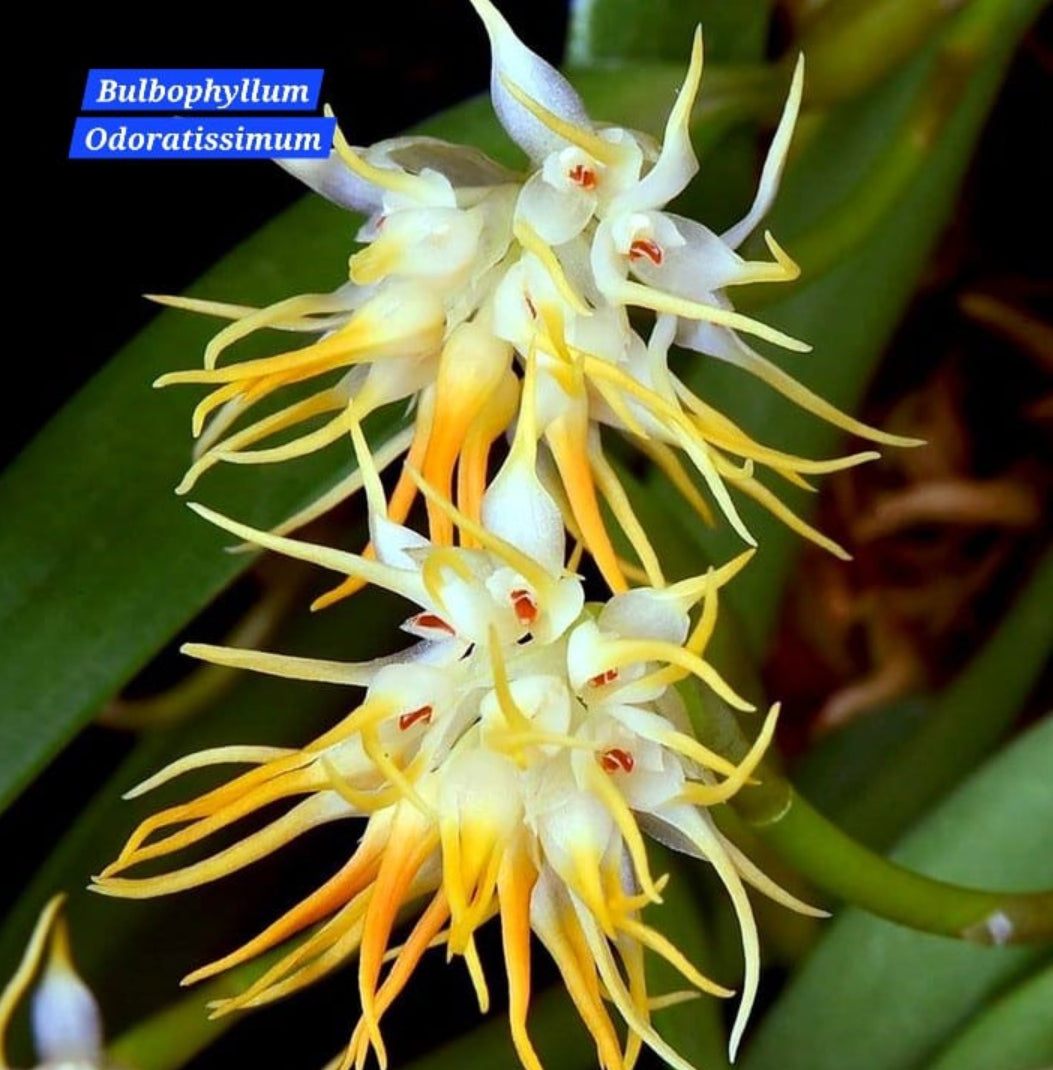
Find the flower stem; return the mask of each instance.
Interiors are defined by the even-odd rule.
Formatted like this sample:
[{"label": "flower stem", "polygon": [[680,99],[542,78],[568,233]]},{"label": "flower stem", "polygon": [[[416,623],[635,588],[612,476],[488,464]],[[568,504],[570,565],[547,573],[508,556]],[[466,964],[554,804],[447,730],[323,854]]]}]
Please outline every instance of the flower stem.
[{"label": "flower stem", "polygon": [[[919,930],[985,944],[1031,943],[1053,939],[1053,891],[1014,893],[972,889],[936,880],[906,869],[878,854],[832,824],[807,803],[769,763],[763,763],[757,774],[758,783],[740,790],[729,805],[784,860],[819,889],[885,919]],[[741,760],[750,746],[734,712],[721,701],[707,696],[689,706],[699,738],[733,760]]]},{"label": "flower stem", "polygon": [[965,939],[980,944],[1036,943],[1053,939],[1053,891],[1030,893],[1004,893],[962,887],[929,878],[898,865],[870,850],[829,822],[790,787],[785,808],[776,820],[754,826],[762,838],[782,857],[827,892],[882,917],[917,930]]}]

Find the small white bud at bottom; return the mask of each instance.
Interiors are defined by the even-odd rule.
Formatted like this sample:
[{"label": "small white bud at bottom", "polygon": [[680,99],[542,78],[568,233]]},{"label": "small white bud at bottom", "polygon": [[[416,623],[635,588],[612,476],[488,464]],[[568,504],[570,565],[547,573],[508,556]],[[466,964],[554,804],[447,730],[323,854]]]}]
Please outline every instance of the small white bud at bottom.
[{"label": "small white bud at bottom", "polygon": [[48,972],[34,994],[31,1008],[32,1028],[38,1057],[44,1065],[70,1067],[91,1066],[98,1062],[102,1048],[102,1024],[97,1004],[89,989],[72,972]]}]

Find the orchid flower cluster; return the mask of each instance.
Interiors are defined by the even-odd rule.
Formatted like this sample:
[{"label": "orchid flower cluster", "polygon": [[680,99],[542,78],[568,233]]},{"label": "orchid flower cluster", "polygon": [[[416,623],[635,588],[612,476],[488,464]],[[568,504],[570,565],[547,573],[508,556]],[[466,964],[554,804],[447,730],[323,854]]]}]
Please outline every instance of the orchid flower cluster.
[{"label": "orchid flower cluster", "polygon": [[[493,106],[503,126],[532,163],[529,175],[514,174],[476,151],[418,136],[355,149],[338,130],[329,159],[282,163],[323,196],[367,217],[343,287],[255,309],[176,297],[167,303],[232,319],[207,346],[203,370],[172,372],[158,382],[209,385],[192,418],[197,454],[179,489],[186,493],[212,465],[279,463],[348,440],[358,464],[307,509],[263,532],[195,504],[196,513],[242,540],[337,573],[341,582],[315,605],[327,605],[370,583],[415,606],[402,628],[416,641],[398,653],[357,664],[191,643],[185,651],[210,663],[365,690],[344,720],[304,747],[226,746],[183,757],[131,792],[135,797],[191,770],[237,762],[249,770],[191,800],[146,818],[94,885],[103,894],[137,899],[194,888],[249,865],[315,827],[346,818],[366,819],[358,847],[328,881],[249,942],[186,978],[206,979],[284,944],[283,955],[240,994],[212,1006],[217,1015],[276,1001],[356,958],[362,1018],[329,1070],[361,1069],[371,1051],[386,1066],[381,1020],[430,946],[464,959],[482,1012],[491,1000],[475,937],[486,921],[500,918],[513,1043],[524,1068],[541,1068],[528,1031],[531,933],[553,957],[606,1070],[630,1068],[645,1044],[674,1068],[691,1066],[654,1030],[654,1011],[700,992],[730,997],[641,916],[669,880],[651,871],[644,833],[708,862],[726,889],[740,926],[746,969],[729,1047],[735,1055],[758,987],[759,943],[745,885],[798,912],[818,913],[769,880],[718,828],[709,811],[753,780],[775,727],[775,705],[748,754],[735,763],[695,738],[678,687],[702,686],[739,711],[752,709],[706,659],[721,590],[749,560],[752,550],[709,572],[671,584],[604,447],[603,435],[615,432],[639,448],[705,518],[711,501],[748,546],[755,544],[731,492],[744,494],[834,553],[841,549],[794,515],[754,474],[759,464],[793,484],[877,456],[872,452],[814,461],[764,446],[693,392],[668,364],[672,344],[736,364],[820,417],[875,442],[907,444],[836,411],[746,344],[744,334],[799,352],[808,346],[734,309],[725,291],[734,285],[795,279],[798,267],[768,233],[769,260],[747,260],[737,251],[773,202],[802,96],[803,66],[799,62],[751,209],[723,235],[665,209],[698,170],[688,127],[703,68],[700,32],[659,148],[642,134],[593,122],[569,82],[521,43],[490,0],[471,0],[491,38]],[[359,554],[294,539],[290,533],[360,490],[366,495],[371,543]],[[286,812],[233,844],[151,876],[128,875],[138,865],[167,859],[279,801]],[[222,362],[231,345],[265,327],[317,336],[305,346],[262,359]],[[371,450],[361,425],[373,411],[409,399],[412,425]],[[688,992],[649,993],[644,952],[661,956],[684,977]],[[587,603],[578,564],[587,552],[611,594],[603,603]],[[420,915],[401,944],[391,946],[401,911],[417,903]],[[255,417],[252,409],[291,386],[296,398]],[[427,511],[426,535],[407,523],[418,496]],[[380,473],[402,459],[390,496]],[[644,337],[632,309],[652,314]]]}]

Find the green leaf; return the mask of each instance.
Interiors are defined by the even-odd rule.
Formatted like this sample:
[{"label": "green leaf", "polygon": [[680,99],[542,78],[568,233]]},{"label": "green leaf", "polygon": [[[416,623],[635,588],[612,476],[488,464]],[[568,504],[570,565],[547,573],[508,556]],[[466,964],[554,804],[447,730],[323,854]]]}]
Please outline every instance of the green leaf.
[{"label": "green leaf", "polygon": [[835,100],[853,96],[878,80],[912,53],[940,23],[951,16],[954,7],[941,0],[837,0],[819,11],[817,17],[807,25],[798,45],[807,58],[809,74],[808,103]]},{"label": "green leaf", "polygon": [[[215,325],[199,317],[165,312],[98,374],[0,478],[0,514],[16,520],[0,529],[0,646],[5,652],[0,689],[0,807],[6,804],[46,762],[179,628],[252,561],[249,556],[217,553],[217,537],[170,492],[189,460],[189,398],[178,390],[150,391],[150,382],[163,371],[194,364]],[[315,197],[295,205],[205,276],[192,292],[232,299],[270,301],[296,291],[330,287],[345,268],[348,218]],[[349,462],[336,454],[279,471],[222,473],[206,491],[239,519],[266,525],[297,509]]]},{"label": "green leaf", "polygon": [[[888,764],[887,757],[912,737],[932,712],[931,698],[913,697],[880,706],[826,736],[809,748],[793,769],[793,783],[820,811],[843,827],[843,811],[852,805],[859,793],[869,788],[869,780]],[[869,845],[874,846],[872,840],[862,837]]]},{"label": "green leaf", "polygon": [[[913,292],[931,250],[953,209],[957,190],[1016,43],[1042,5],[1035,0],[978,0],[962,8],[939,34],[892,77],[863,96],[833,109],[789,170],[769,227],[794,255],[800,242],[808,252],[802,281],[787,289],[765,292],[762,319],[814,345],[814,352],[804,357],[780,353],[775,360],[824,398],[849,411],[854,410]],[[826,456],[840,449],[841,433],[751,381],[745,373],[693,354],[688,356],[688,382],[703,398],[779,448],[806,455]],[[753,651],[763,649],[801,539],[781,524],[747,503],[742,512],[761,546],[757,559],[728,592],[728,601],[739,610]],[[742,544],[725,529],[706,540],[714,558],[721,561],[740,549]],[[798,512],[808,513],[803,494],[778,490]],[[762,299],[754,286],[751,300]]]},{"label": "green leaf", "polygon": [[993,1067],[1003,1070],[1038,1070],[1053,1064],[1053,1015],[1049,1012],[1053,1005],[1053,965],[1047,965],[1041,972],[1021,983],[983,1012],[961,1032],[929,1066],[929,1070],[989,1070]]},{"label": "green leaf", "polygon": [[210,1002],[234,997],[243,991],[280,957],[283,952],[280,948],[260,958],[219,976],[138,1023],[107,1046],[107,1056],[112,1065],[140,1070],[179,1070],[236,1024],[238,1018],[230,1016],[216,1019],[207,1016],[206,1007]]},{"label": "green leaf", "polygon": [[720,63],[752,61],[762,56],[772,5],[771,0],[738,0],[733,5],[721,0],[574,0],[568,34],[568,63],[574,66],[587,66],[627,60],[686,60],[695,28],[700,23],[703,29],[707,59]]},{"label": "green leaf", "polygon": [[[1028,948],[985,948],[912,932],[853,910],[838,918],[764,1022],[745,1055],[743,1070],[832,1070],[850,1066],[855,1070],[890,1070],[917,1065],[929,1057],[992,995],[1035,960],[1041,952]],[[1053,826],[1053,783],[1047,775],[1053,761],[1053,721],[1046,721],[1025,734],[954,793],[893,855],[898,862],[946,880],[983,886],[992,882],[1024,889],[1053,884],[1053,855],[1042,849],[1046,829]]]}]

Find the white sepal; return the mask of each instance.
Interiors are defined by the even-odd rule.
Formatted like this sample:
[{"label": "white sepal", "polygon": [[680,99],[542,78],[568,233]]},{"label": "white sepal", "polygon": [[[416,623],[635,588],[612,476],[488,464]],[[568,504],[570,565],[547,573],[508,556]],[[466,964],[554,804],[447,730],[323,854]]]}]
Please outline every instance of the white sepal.
[{"label": "white sepal", "polygon": [[376,186],[352,172],[334,150],[326,159],[275,159],[276,164],[302,182],[310,189],[336,205],[352,212],[375,213],[382,205],[382,191]]},{"label": "white sepal", "polygon": [[[529,179],[520,193],[516,208],[516,216],[526,221],[546,243],[552,246],[561,245],[579,235],[592,217],[597,201],[596,195],[566,183],[557,184],[549,181],[542,172],[537,172]],[[553,154],[557,159],[560,154]]]},{"label": "white sepal", "polygon": [[660,154],[654,165],[640,181],[618,196],[611,208],[612,214],[662,207],[684,190],[698,170],[698,161],[691,144],[689,124],[691,113],[700,83],[703,61],[701,28],[697,28],[694,40],[690,64],[676,102],[669,116]]},{"label": "white sepal", "polygon": [[542,485],[524,453],[512,451],[485,494],[482,505],[482,520],[485,527],[502,539],[521,550],[544,567],[550,575],[557,576],[562,570],[565,557],[565,535],[562,515],[556,503]]},{"label": "white sepal", "polygon": [[745,217],[721,235],[722,240],[735,249],[756,227],[769,210],[777,194],[783,169],[799,111],[803,92],[804,58],[803,52],[798,58],[786,103],[766,158],[755,200]]},{"label": "white sepal", "polygon": [[626,638],[658,639],[678,645],[682,644],[688,634],[689,616],[670,598],[651,588],[637,588],[613,597],[602,609],[597,620],[598,629]]},{"label": "white sepal", "polygon": [[512,96],[505,84],[506,79],[557,116],[577,125],[591,129],[591,124],[580,97],[567,80],[552,66],[525,46],[518,38],[505,19],[490,0],[471,0],[485,27],[490,40],[492,54],[491,93],[494,110],[508,134],[534,161],[540,161],[551,152],[564,147],[565,142],[537,119]]},{"label": "white sepal", "polygon": [[398,568],[408,569],[415,567],[414,560],[405,553],[406,549],[417,549],[429,546],[428,540],[416,532],[377,513],[371,513],[369,519],[371,541],[379,561]]},{"label": "white sepal", "polygon": [[681,241],[662,242],[663,256],[661,264],[655,264],[644,255],[632,262],[632,271],[642,281],[656,289],[705,303],[713,303],[713,292],[736,282],[743,273],[744,261],[721,238],[702,224],[682,216],[664,213],[663,232],[668,235],[667,225],[671,223]]}]

